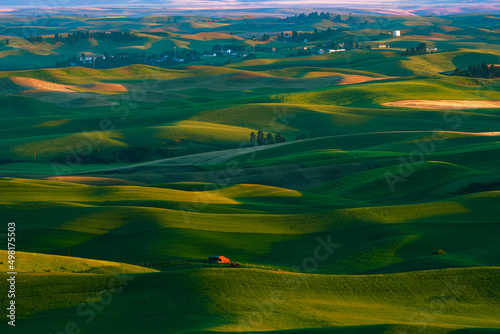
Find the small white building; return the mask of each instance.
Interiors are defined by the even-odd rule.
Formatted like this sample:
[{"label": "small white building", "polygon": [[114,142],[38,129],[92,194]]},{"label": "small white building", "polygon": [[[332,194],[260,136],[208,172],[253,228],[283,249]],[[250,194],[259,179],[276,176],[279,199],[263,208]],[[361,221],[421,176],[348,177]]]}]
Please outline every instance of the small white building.
[{"label": "small white building", "polygon": [[399,30],[394,30],[393,32],[393,36],[396,37],[402,36],[401,35],[401,31]]}]

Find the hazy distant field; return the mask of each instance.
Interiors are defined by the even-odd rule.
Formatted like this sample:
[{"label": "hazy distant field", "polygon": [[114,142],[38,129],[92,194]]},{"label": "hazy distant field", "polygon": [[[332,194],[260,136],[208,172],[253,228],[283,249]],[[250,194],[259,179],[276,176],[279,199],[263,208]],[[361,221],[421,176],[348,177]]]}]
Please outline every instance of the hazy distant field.
[{"label": "hazy distant field", "polygon": [[[359,36],[366,48],[298,57],[285,57],[294,47],[275,52],[256,51],[256,59],[217,57],[164,67],[139,64],[107,69],[81,67],[45,68],[72,54],[128,51],[134,53],[207,49],[218,43],[244,46],[251,52],[252,44],[284,47],[275,37],[280,31],[310,31],[339,27],[339,23],[322,21],[294,25],[268,18],[224,18],[204,21],[199,17],[179,17],[176,23],[164,23],[165,17],[53,17],[54,27],[38,27],[46,42],[35,44],[17,36],[20,18],[0,17],[0,69],[17,68],[0,72],[0,209],[6,220],[16,222],[17,308],[16,328],[7,325],[8,257],[6,242],[0,243],[0,296],[2,333],[58,333],[70,327],[83,333],[385,333],[500,333],[500,257],[498,236],[500,232],[500,78],[449,76],[442,73],[483,63],[500,64],[498,15],[460,15],[436,17],[362,16],[368,24],[349,26],[343,37]],[[129,43],[84,40],[71,45],[52,43],[55,34],[83,29],[123,29],[143,33],[144,39]],[[402,57],[401,52],[422,42],[438,52]],[[251,145],[251,135],[261,131],[285,142]],[[241,267],[207,263],[210,255],[224,255]],[[271,41],[253,43],[251,35],[271,34]],[[326,40],[295,44],[302,49],[330,41]],[[386,33],[395,28],[403,32],[399,38]],[[381,42],[392,48],[375,48]]]}]

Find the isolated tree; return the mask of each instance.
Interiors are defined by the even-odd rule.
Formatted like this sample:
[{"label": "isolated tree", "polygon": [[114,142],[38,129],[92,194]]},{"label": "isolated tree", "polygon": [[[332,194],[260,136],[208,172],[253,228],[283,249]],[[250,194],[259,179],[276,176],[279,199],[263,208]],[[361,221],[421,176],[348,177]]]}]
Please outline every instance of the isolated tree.
[{"label": "isolated tree", "polygon": [[317,34],[318,33],[318,29],[316,28],[315,27],[314,33]]},{"label": "isolated tree", "polygon": [[6,39],[5,44],[8,45],[9,45],[10,41],[9,39]]},{"label": "isolated tree", "polygon": [[266,139],[266,143],[269,144],[273,144],[275,143],[273,135],[270,133],[269,132]]},{"label": "isolated tree", "polygon": [[306,134],[302,134],[302,139],[307,139],[307,135]]},{"label": "isolated tree", "polygon": [[302,138],[302,136],[301,135],[297,135],[296,138],[296,140],[301,140]]},{"label": "isolated tree", "polygon": [[315,138],[314,133],[311,133],[310,138]]},{"label": "isolated tree", "polygon": [[254,132],[253,131],[250,135],[250,145],[253,146],[256,144],[256,136]]},{"label": "isolated tree", "polygon": [[264,145],[265,143],[264,134],[262,130],[260,130],[257,135],[257,144],[260,145]]},{"label": "isolated tree", "polygon": [[277,133],[275,137],[275,143],[280,143],[284,142],[284,139],[280,133]]}]

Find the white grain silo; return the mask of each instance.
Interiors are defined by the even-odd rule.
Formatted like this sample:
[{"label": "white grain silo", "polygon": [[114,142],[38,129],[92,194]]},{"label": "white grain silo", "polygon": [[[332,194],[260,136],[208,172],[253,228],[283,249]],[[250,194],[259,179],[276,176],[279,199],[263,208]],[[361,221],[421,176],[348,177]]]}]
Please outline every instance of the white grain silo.
[{"label": "white grain silo", "polygon": [[396,37],[402,36],[401,35],[401,31],[399,30],[394,30],[393,32],[393,36]]}]

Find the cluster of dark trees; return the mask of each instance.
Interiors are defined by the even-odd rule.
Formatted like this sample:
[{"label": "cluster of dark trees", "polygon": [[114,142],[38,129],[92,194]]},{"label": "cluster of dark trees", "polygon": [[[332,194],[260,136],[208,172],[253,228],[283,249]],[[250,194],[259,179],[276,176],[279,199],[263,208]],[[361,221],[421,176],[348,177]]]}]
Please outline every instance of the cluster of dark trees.
[{"label": "cluster of dark trees", "polygon": [[135,64],[151,65],[164,68],[173,66],[179,64],[179,59],[183,59],[183,63],[189,63],[193,61],[200,61],[201,57],[200,53],[194,50],[183,49],[176,52],[176,58],[174,58],[174,51],[164,51],[159,54],[152,53],[150,54],[145,53],[139,54],[118,53],[112,56],[111,56],[104,52],[103,57],[96,57],[95,61],[91,61],[83,62],[75,55],[64,60],[56,63],[54,67],[66,67],[73,66],[92,67],[99,69],[115,68]]},{"label": "cluster of dark trees", "polygon": [[26,38],[28,42],[33,43],[42,43],[44,42],[44,38],[41,36],[35,36],[31,35],[27,38]]},{"label": "cluster of dark trees", "polygon": [[251,146],[260,145],[265,145],[279,143],[286,142],[286,139],[279,133],[277,133],[275,137],[270,132],[265,136],[263,131],[262,130],[258,131],[257,135],[257,137],[253,131],[250,135],[250,144]]},{"label": "cluster of dark trees", "polygon": [[466,70],[461,70],[460,68],[456,68],[453,73],[453,75],[458,76],[470,77],[477,78],[500,78],[500,66],[490,65],[489,67],[485,62],[480,65],[472,65]]},{"label": "cluster of dark trees", "polygon": [[139,37],[137,34],[130,32],[113,31],[109,32],[101,31],[94,32],[86,31],[78,31],[74,33],[68,33],[66,37],[56,34],[54,41],[57,42],[62,42],[72,44],[76,42],[93,38],[97,40],[108,40],[120,42],[128,42],[135,41],[143,39],[143,37]]},{"label": "cluster of dark trees", "polygon": [[260,41],[269,41],[270,39],[270,35],[266,34],[265,34],[261,37]]},{"label": "cluster of dark trees", "polygon": [[336,36],[340,35],[344,32],[350,29],[337,28],[339,29],[332,29],[330,26],[327,30],[320,31],[316,28],[313,33],[305,32],[307,33],[300,33],[296,31],[293,31],[291,36],[286,37],[285,32],[278,33],[277,41],[282,41],[286,41],[285,40],[293,42],[302,42],[305,38],[309,41],[313,41],[324,40]]},{"label": "cluster of dark trees", "polygon": [[[296,48],[293,52],[286,55],[287,58],[295,57],[308,56],[312,55],[313,53],[312,49],[310,48],[309,48],[305,50],[301,48],[297,49]],[[293,49],[292,47],[291,49]]]},{"label": "cluster of dark trees", "polygon": [[[128,32],[122,32],[116,31],[108,32],[100,31],[96,32],[82,31],[78,31],[74,33],[68,33],[65,37],[57,33],[54,36],[54,44],[60,42],[72,44],[79,41],[86,40],[90,38],[101,40],[108,40],[122,42],[127,42],[136,41],[144,38],[138,36],[134,33]],[[36,36],[30,35],[26,40],[32,43],[43,43],[45,39],[41,36]]]},{"label": "cluster of dark trees", "polygon": [[327,12],[327,13],[322,12],[318,14],[318,12],[313,12],[306,15],[305,13],[301,13],[301,14],[289,17],[286,17],[286,18],[282,20],[287,23],[299,23],[312,22],[319,21],[324,19],[328,20],[332,20],[335,16],[335,14]]},{"label": "cluster of dark trees", "polygon": [[406,51],[402,53],[402,56],[409,56],[426,54],[427,52],[427,47],[426,43],[421,43],[416,47],[414,47],[406,49]]},{"label": "cluster of dark trees", "polygon": [[[169,17],[165,22],[165,20],[161,21],[160,20],[155,22],[156,23],[176,23],[178,22],[176,18],[173,18],[173,19]],[[195,21],[197,22],[200,20]]]},{"label": "cluster of dark trees", "polygon": [[369,22],[360,18],[353,18],[350,14],[347,19],[343,20],[341,16],[333,13],[326,12],[317,13],[319,12],[313,12],[306,15],[305,13],[304,13],[286,18],[282,20],[287,23],[292,23],[299,24],[309,22],[317,22],[323,20],[329,20],[333,22],[339,23],[356,24],[366,24]]}]

